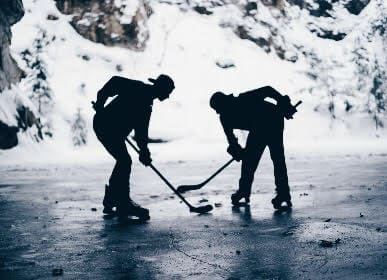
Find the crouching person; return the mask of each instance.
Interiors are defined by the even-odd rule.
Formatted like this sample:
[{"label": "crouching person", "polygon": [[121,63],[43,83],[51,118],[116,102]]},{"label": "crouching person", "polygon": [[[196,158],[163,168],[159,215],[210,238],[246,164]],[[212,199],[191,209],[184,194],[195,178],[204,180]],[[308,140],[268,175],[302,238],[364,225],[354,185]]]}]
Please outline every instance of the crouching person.
[{"label": "crouching person", "polygon": [[[94,118],[93,125],[96,136],[108,152],[116,161],[115,165],[109,180],[109,185],[105,187],[105,195],[103,200],[104,214],[116,214],[121,218],[126,218],[129,216],[136,216],[142,219],[149,219],[149,210],[144,208],[133,202],[130,196],[130,177],[132,160],[127,150],[125,142],[126,138],[133,129],[135,132],[135,139],[140,150],[139,157],[140,162],[147,167],[152,161],[151,154],[148,148],[148,130],[152,109],[152,104],[155,99],[162,101],[166,100],[170,95],[174,88],[174,82],[168,75],[161,75],[156,79],[149,79],[151,84],[116,76],[112,77],[98,92],[97,97],[97,101],[93,104],[96,111]],[[105,106],[108,97],[115,97],[106,107]],[[112,210],[116,206],[116,213]]]},{"label": "crouching person", "polygon": [[[274,166],[274,171],[276,190],[276,195],[272,202],[275,209],[279,209],[284,201],[288,207],[292,206],[288,180],[287,169],[285,160],[283,139],[284,121],[284,117],[289,118],[296,110],[291,104],[288,96],[284,96],[271,87],[267,86],[239,94],[240,95],[236,97],[219,92],[213,94],[210,100],[210,106],[218,113],[227,139],[229,144],[227,151],[234,159],[238,161],[242,160],[241,173],[238,190],[231,197],[232,205],[240,205],[240,201],[244,199],[246,203],[250,202],[251,190],[255,172],[265,148],[269,147],[270,153]],[[232,129],[238,129],[250,131],[249,132],[244,150],[240,145]],[[278,103],[275,105],[266,101],[265,98],[269,98],[273,99]]]}]

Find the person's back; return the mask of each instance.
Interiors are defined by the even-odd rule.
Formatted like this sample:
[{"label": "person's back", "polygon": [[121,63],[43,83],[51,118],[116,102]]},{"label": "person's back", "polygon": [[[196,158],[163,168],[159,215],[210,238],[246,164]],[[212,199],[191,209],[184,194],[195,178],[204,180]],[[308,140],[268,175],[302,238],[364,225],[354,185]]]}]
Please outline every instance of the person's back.
[{"label": "person's back", "polygon": [[230,126],[235,129],[250,130],[248,131],[263,129],[281,129],[283,126],[283,118],[276,105],[264,100],[263,96],[265,88],[259,88],[259,89],[242,93],[235,97],[230,97],[230,103],[232,103],[221,115],[222,120]]},{"label": "person's back", "polygon": [[114,130],[121,131],[124,135],[130,129],[135,127],[137,123],[147,118],[151,114],[153,101],[152,90],[152,86],[136,80],[133,80],[115,76],[100,90],[102,91],[117,95],[100,113],[99,117],[104,120],[104,122]]}]

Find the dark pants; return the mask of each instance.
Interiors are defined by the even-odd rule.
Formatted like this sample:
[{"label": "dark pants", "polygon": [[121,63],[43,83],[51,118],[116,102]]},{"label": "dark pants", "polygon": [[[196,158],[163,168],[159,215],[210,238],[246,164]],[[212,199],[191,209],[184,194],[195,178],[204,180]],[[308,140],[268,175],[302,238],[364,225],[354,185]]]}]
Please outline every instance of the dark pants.
[{"label": "dark pants", "polygon": [[277,194],[281,196],[289,194],[289,189],[287,171],[284,152],[283,137],[283,128],[272,131],[261,131],[259,130],[251,131],[248,136],[246,146],[246,152],[241,164],[241,177],[239,181],[239,191],[245,194],[250,195],[255,172],[265,148],[268,146],[270,151],[271,158],[274,165],[274,170],[275,182]]},{"label": "dark pants", "polygon": [[129,199],[129,184],[131,169],[132,161],[127,149],[125,142],[126,136],[114,131],[114,130],[111,126],[105,124],[102,120],[97,117],[94,117],[93,127],[97,137],[102,144],[105,148],[116,161],[116,162],[109,180],[109,191],[111,195],[117,198],[118,207],[121,203],[124,207],[128,203]]}]

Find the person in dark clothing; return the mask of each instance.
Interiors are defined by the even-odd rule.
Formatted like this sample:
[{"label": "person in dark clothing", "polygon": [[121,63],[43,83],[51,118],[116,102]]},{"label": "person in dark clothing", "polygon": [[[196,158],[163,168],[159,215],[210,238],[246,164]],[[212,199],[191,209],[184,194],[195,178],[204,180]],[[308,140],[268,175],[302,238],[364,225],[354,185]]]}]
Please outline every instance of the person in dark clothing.
[{"label": "person in dark clothing", "polygon": [[[232,205],[240,205],[240,201],[243,197],[246,203],[249,203],[254,174],[258,166],[261,157],[266,146],[269,146],[270,153],[274,166],[274,173],[277,196],[272,200],[273,206],[277,209],[281,207],[282,202],[287,202],[288,206],[292,207],[288,180],[287,169],[285,160],[283,140],[284,121],[284,117],[291,118],[288,112],[291,107],[290,98],[282,95],[271,87],[267,86],[243,93],[236,97],[219,92],[214,93],[210,100],[210,105],[220,116],[220,120],[229,144],[227,151],[232,157],[238,161],[242,160],[241,175],[239,182],[239,188],[231,197]],[[249,130],[245,148],[241,147],[233,132],[233,129]],[[276,101],[277,105],[265,101],[265,98],[270,98]]]},{"label": "person in dark clothing", "polygon": [[[113,207],[116,207],[117,214],[121,217],[126,217],[130,215],[149,218],[149,213],[148,209],[142,208],[131,200],[129,192],[129,184],[132,161],[125,144],[125,140],[131,131],[135,130],[135,139],[140,150],[139,157],[140,162],[147,167],[152,161],[151,154],[148,148],[148,129],[152,108],[153,100],[157,98],[161,101],[167,99],[175,87],[172,79],[166,75],[161,75],[156,79],[148,79],[153,84],[147,84],[143,82],[122,77],[114,76],[98,91],[97,100],[93,106],[96,111],[93,122],[93,127],[97,137],[109,153],[117,160],[109,180],[109,185],[105,187],[105,194],[103,202],[105,214],[114,214]],[[105,106],[107,98],[116,96],[106,107]]]}]

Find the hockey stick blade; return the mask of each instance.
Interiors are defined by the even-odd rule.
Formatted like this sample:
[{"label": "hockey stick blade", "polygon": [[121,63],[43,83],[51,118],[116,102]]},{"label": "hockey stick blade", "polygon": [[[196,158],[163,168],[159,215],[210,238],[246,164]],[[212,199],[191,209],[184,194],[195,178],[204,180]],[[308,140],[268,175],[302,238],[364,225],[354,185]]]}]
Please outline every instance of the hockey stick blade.
[{"label": "hockey stick blade", "polygon": [[188,191],[200,189],[202,186],[202,184],[198,184],[200,185],[182,185],[177,188],[177,190],[179,193],[183,193]]},{"label": "hockey stick blade", "polygon": [[211,205],[204,205],[206,206],[192,207],[190,208],[190,212],[194,212],[196,213],[203,214],[213,210],[213,206]]}]

